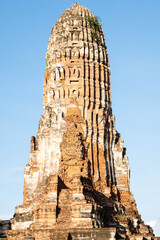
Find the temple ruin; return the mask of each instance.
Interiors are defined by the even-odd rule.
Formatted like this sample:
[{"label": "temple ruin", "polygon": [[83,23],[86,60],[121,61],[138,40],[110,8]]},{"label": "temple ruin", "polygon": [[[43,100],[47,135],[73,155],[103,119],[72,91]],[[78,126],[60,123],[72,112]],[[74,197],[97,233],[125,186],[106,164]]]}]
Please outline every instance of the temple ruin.
[{"label": "temple ruin", "polygon": [[46,57],[46,70],[43,82],[43,114],[40,118],[37,135],[31,137],[30,156],[24,172],[23,204],[15,208],[15,214],[11,221],[11,229],[6,232],[8,240],[25,240],[29,239],[42,240],[112,240],[116,239],[141,240],[150,240],[155,239],[152,228],[144,224],[137,209],[134,197],[130,190],[130,171],[126,148],[124,148],[120,133],[115,128],[115,118],[112,111],[110,68],[106,44],[102,28],[98,18],[93,15],[87,8],[76,3],[60,16],[52,30],[48,45]]}]

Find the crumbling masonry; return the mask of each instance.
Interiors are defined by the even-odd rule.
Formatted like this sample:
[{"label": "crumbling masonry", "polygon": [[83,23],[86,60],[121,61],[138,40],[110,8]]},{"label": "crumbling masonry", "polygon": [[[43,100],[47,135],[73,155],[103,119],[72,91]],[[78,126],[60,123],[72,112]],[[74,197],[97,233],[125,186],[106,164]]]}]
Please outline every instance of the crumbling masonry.
[{"label": "crumbling masonry", "polygon": [[107,50],[102,28],[97,18],[86,8],[76,3],[60,16],[52,30],[46,54],[46,70],[44,78],[43,101],[43,116],[40,118],[37,137],[31,137],[30,159],[26,166],[24,173],[24,181],[23,202],[21,206],[16,207],[15,214],[11,222],[11,230],[7,231],[8,240],[22,240],[26,239],[45,240],[84,240],[133,239],[140,240],[145,239],[150,240],[154,238],[152,229],[144,224],[137,210],[134,198],[130,190],[129,176],[130,172],[127,155],[120,135],[115,128],[115,120],[111,107],[110,68]]}]

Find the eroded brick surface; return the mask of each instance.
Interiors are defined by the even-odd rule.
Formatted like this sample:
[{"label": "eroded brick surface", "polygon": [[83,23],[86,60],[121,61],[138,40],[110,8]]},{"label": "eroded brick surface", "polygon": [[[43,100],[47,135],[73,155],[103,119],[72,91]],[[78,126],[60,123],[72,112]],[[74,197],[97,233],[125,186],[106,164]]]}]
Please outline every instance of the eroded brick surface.
[{"label": "eroded brick surface", "polygon": [[74,240],[137,239],[151,239],[153,235],[152,229],[144,224],[137,210],[134,198],[130,191],[129,176],[129,165],[126,150],[120,135],[115,128],[115,118],[112,112],[111,104],[110,73],[109,60],[102,28],[97,19],[88,9],[76,3],[62,14],[52,30],[48,45],[46,57],[46,72],[44,77],[43,100],[43,115],[40,119],[37,137],[31,137],[30,159],[25,168],[24,177],[23,205],[16,207],[14,218],[11,220],[12,228],[7,234],[9,240],[22,240],[26,239],[47,240],[53,240],[70,239]]}]

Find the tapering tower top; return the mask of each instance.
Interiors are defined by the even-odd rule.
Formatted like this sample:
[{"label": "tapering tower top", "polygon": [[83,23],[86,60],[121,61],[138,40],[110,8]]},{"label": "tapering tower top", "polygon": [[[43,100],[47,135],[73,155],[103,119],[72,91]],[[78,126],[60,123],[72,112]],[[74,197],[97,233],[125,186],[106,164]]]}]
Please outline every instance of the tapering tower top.
[{"label": "tapering tower top", "polygon": [[101,25],[99,22],[99,18],[94,16],[88,8],[84,7],[77,3],[69,8],[60,16],[52,30],[47,50],[46,58],[47,68],[51,67],[53,61],[55,61],[62,57],[69,58],[87,58],[95,61],[102,62],[108,66],[108,55],[106,49],[106,45],[104,36]]}]

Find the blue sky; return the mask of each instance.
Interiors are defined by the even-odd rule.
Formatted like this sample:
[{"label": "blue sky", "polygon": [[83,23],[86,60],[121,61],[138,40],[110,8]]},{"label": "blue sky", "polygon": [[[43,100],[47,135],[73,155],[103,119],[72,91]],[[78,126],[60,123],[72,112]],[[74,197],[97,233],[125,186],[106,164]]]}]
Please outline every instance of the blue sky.
[{"label": "blue sky", "polygon": [[[116,117],[116,126],[122,137],[127,148],[131,171],[131,189],[134,194],[140,214],[145,222],[154,225],[155,233],[160,236],[160,206],[159,202],[160,196],[160,156],[159,152],[160,146],[160,109],[159,111],[160,98],[160,0],[83,0],[78,2],[89,8],[95,16],[99,16],[101,18],[109,55],[111,70],[112,104],[113,112]],[[25,1],[19,0],[0,0],[0,93],[0,106],[1,112],[0,123],[1,129],[0,144],[1,148],[0,155],[0,174],[1,178],[0,185],[0,219],[11,218],[14,212],[14,207],[22,203],[23,185],[23,171],[29,157],[30,137],[37,133],[39,119],[42,113],[42,100],[43,78],[45,71],[45,55],[51,30],[56,21],[66,8],[70,7],[74,1],[66,0],[61,0],[57,1],[49,0],[29,0]]]}]

